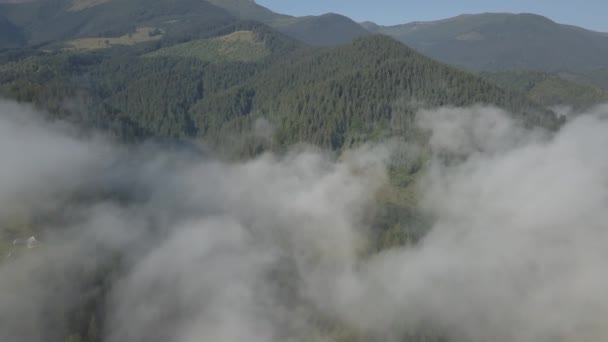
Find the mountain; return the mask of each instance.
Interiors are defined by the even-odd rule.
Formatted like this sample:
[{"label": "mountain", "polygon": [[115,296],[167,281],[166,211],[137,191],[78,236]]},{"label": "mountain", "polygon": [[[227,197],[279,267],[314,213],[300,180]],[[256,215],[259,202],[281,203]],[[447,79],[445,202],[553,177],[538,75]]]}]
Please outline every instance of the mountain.
[{"label": "mountain", "polygon": [[86,38],[115,38],[133,33],[142,28],[158,29],[170,35],[175,32],[194,31],[205,31],[241,20],[251,20],[265,23],[299,40],[312,45],[335,45],[347,43],[358,37],[368,33],[360,25],[346,17],[335,14],[330,14],[319,16],[293,17],[276,13],[249,0],[63,0],[40,0],[23,3],[0,3],[0,11],[23,33],[29,45],[36,45],[59,41]]},{"label": "mountain", "polygon": [[218,7],[225,9],[230,13],[242,19],[254,20],[270,24],[278,20],[292,18],[291,16],[279,14],[274,12],[269,9],[259,5],[254,0],[209,0],[207,1]]},{"label": "mountain", "polygon": [[[334,48],[306,48],[262,24],[239,24],[221,36],[175,43],[166,38],[139,46],[116,46],[87,53],[63,51],[35,56],[0,66],[0,94],[23,102],[34,102],[58,116],[111,132],[127,140],[145,137],[179,138],[184,137],[198,137],[220,146],[227,146],[226,137],[245,136],[259,119],[266,120],[276,128],[273,140],[281,146],[302,142],[338,149],[383,136],[408,132],[415,112],[422,107],[447,105],[462,106],[484,103],[513,110],[526,124],[553,127],[558,124],[552,113],[535,104],[522,95],[503,90],[479,77],[434,61],[388,37],[378,35],[357,39],[353,43]],[[86,117],[64,104],[76,95],[87,105]],[[257,50],[255,59],[242,51]]]},{"label": "mountain", "polygon": [[[355,145],[386,134],[404,134],[410,129],[416,111],[422,106],[438,106],[445,105],[464,106],[482,103],[496,105],[521,114],[520,119],[528,124],[554,126],[556,122],[550,113],[533,104],[524,97],[505,91],[478,77],[449,67],[431,60],[390,38],[381,35],[358,39],[353,43],[326,51],[322,50],[286,63],[280,63],[249,82],[199,102],[192,111],[193,119],[204,134],[219,134],[223,136],[229,133],[225,128],[237,127],[258,117],[264,117],[277,127],[277,141],[287,145],[303,141],[335,149]],[[218,112],[225,113],[228,120],[217,125],[210,125],[218,119],[211,120],[207,115]],[[238,105],[235,99],[241,99],[246,94],[246,105]]]},{"label": "mountain", "polygon": [[48,0],[14,5],[9,4],[0,5],[0,12],[5,13],[6,17],[22,29],[28,38],[28,45],[35,45],[80,38],[110,38],[124,35],[146,27],[157,28],[170,35],[174,33],[181,35],[185,31],[189,30],[200,31],[204,28],[216,29],[226,23],[235,22],[234,18],[224,10],[204,1],[196,0],[119,0],[106,1],[84,0]]},{"label": "mountain", "polygon": [[530,14],[486,13],[482,14],[464,15],[442,20],[425,22],[416,22],[394,26],[379,26],[369,22],[363,24],[368,30],[389,35],[427,55],[443,62],[473,70],[495,70],[520,69],[550,71],[575,70],[590,70],[608,67],[608,37],[603,33],[586,30],[578,27],[556,23],[547,18],[538,15]]},{"label": "mountain", "polygon": [[358,37],[369,34],[363,27],[349,18],[335,13],[329,13],[318,16],[293,17],[276,13],[264,7],[257,4],[251,0],[208,0],[213,4],[226,10],[242,19],[254,20],[263,22],[292,37],[311,45],[322,46],[327,46],[338,45],[348,43]]},{"label": "mountain", "polygon": [[220,64],[227,62],[252,62],[261,61],[271,53],[269,48],[256,32],[250,31],[236,31],[227,35],[210,39],[199,39],[163,48],[146,55],[149,57],[160,57],[165,56],[176,57],[195,58],[212,63]]},{"label": "mountain", "polygon": [[382,26],[370,21],[366,21],[364,22],[359,23],[361,27],[362,27],[371,32],[378,32],[384,27]]},{"label": "mountain", "polygon": [[286,19],[274,22],[272,26],[285,33],[299,40],[311,45],[320,46],[329,46],[350,43],[353,39],[370,34],[363,27],[349,18],[338,14],[329,13],[319,16],[310,16]]},{"label": "mountain", "polygon": [[601,69],[597,69],[577,72],[565,71],[559,73],[560,77],[568,80],[572,80],[576,82],[585,83],[589,83],[593,85],[601,88],[608,91],[608,68],[603,68]]},{"label": "mountain", "polygon": [[501,87],[522,93],[538,103],[548,107],[567,106],[575,110],[583,110],[599,104],[608,102],[608,91],[590,83],[568,79],[561,75],[534,71],[503,71],[501,72],[485,72],[480,75],[485,78],[495,83]]},{"label": "mountain", "polygon": [[0,48],[12,48],[22,46],[26,43],[26,39],[21,30],[13,24],[6,18],[0,13]]}]

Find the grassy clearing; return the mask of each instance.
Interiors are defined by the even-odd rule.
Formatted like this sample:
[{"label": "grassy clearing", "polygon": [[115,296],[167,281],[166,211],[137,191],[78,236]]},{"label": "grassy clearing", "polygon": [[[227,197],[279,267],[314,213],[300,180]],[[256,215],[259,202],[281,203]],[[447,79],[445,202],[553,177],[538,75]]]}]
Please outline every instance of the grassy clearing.
[{"label": "grassy clearing", "polygon": [[110,1],[111,0],[72,0],[72,5],[69,9],[69,11],[74,12],[80,11],[88,8],[97,6]]},{"label": "grassy clearing", "polygon": [[109,48],[116,45],[133,45],[144,42],[153,41],[161,39],[163,31],[150,27],[139,27],[136,32],[117,37],[84,38],[81,38],[66,42],[67,49],[82,50],[92,50]]},{"label": "grassy clearing", "polygon": [[164,48],[146,55],[148,57],[171,56],[197,58],[211,63],[232,62],[254,62],[259,61],[268,56],[270,52],[265,45],[264,42],[259,40],[254,32],[250,31],[238,31],[228,35],[211,39],[197,40]]}]

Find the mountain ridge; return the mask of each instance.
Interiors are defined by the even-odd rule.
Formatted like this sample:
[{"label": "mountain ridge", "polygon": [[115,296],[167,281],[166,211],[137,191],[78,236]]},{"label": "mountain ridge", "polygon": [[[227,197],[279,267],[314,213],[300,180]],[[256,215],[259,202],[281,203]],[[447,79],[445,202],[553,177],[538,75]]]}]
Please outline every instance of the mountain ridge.
[{"label": "mountain ridge", "polygon": [[277,22],[273,23],[272,26],[289,35],[310,45],[321,46],[328,46],[344,44],[352,41],[353,39],[364,36],[370,33],[351,19],[345,16],[334,13],[327,13],[319,16],[309,16],[294,18],[287,21]]},{"label": "mountain ridge", "polygon": [[19,28],[11,22],[5,17],[0,13],[0,47],[13,48],[22,46],[26,43],[26,38],[20,28]]},{"label": "mountain ridge", "polygon": [[574,70],[605,68],[608,64],[608,37],[605,33],[588,30],[577,26],[556,23],[552,20],[537,14],[527,13],[483,13],[479,14],[465,14],[435,21],[415,22],[390,26],[381,26],[365,21],[364,26],[375,32],[389,35],[427,55],[443,62],[473,70],[501,70],[522,68],[549,71]]},{"label": "mountain ridge", "polygon": [[28,45],[36,45],[61,40],[120,36],[134,31],[140,26],[168,26],[162,21],[181,20],[179,16],[186,17],[186,20],[193,20],[192,16],[201,16],[198,20],[205,21],[209,18],[222,16],[224,21],[253,20],[267,24],[307,44],[326,46],[343,44],[368,33],[359,24],[344,16],[336,14],[329,14],[318,16],[294,17],[274,12],[249,0],[179,0],[173,1],[161,0],[140,1],[136,0],[46,0],[43,1],[0,3],[0,12],[6,14],[11,22],[25,32]]}]

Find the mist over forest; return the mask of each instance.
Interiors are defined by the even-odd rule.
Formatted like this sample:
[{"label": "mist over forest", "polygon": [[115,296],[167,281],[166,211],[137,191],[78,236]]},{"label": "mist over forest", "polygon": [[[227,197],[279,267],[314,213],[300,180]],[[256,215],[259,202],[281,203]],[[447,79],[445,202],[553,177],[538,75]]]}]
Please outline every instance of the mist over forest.
[{"label": "mist over forest", "polygon": [[603,319],[608,303],[600,300],[607,281],[603,274],[607,189],[597,185],[605,182],[608,160],[598,151],[606,142],[607,110],[603,106],[575,118],[556,132],[522,128],[502,110],[487,107],[441,108],[418,113],[417,125],[428,134],[428,146],[409,149],[413,155],[429,148],[419,183],[420,209],[429,217],[427,234],[417,243],[375,251],[373,232],[379,209],[375,198],[389,180],[387,170],[401,143],[390,141],[335,153],[302,146],[281,154],[267,153],[250,160],[227,162],[196,152],[185,152],[146,146],[125,148],[100,135],[82,136],[72,126],[41,120],[33,108],[5,101],[1,107],[0,135],[4,165],[0,179],[3,226],[27,215],[29,228],[35,233],[40,245],[28,250],[10,250],[23,255],[6,257],[1,266],[0,292],[2,340],[34,341],[57,338],[74,323],[91,307],[96,319],[87,323],[89,337],[105,341],[139,341],[248,340],[271,341],[324,339],[326,335],[344,338],[393,341],[420,334],[427,339],[463,341],[537,341],[549,339],[595,341],[606,335]]},{"label": "mist over forest", "polygon": [[249,0],[54,0],[0,1],[0,342],[191,342],[200,341],[309,342],[494,342],[603,341],[608,335],[605,263],[608,258],[608,156],[603,150],[608,144],[608,36],[531,14],[486,13],[392,26],[356,22],[339,14],[299,17],[276,13]]}]

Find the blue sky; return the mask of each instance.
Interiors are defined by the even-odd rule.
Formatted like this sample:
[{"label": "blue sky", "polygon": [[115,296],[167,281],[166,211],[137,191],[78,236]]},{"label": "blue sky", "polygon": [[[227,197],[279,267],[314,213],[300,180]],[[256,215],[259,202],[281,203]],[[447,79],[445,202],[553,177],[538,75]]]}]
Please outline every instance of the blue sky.
[{"label": "blue sky", "polygon": [[558,22],[580,26],[591,29],[608,32],[608,0],[415,0],[308,0],[304,1],[296,0],[257,0],[256,2],[277,12],[298,16],[333,12],[345,15],[357,21],[369,20],[384,25],[404,23],[412,21],[433,20],[440,19],[466,13],[493,12],[528,12],[544,15]]}]

